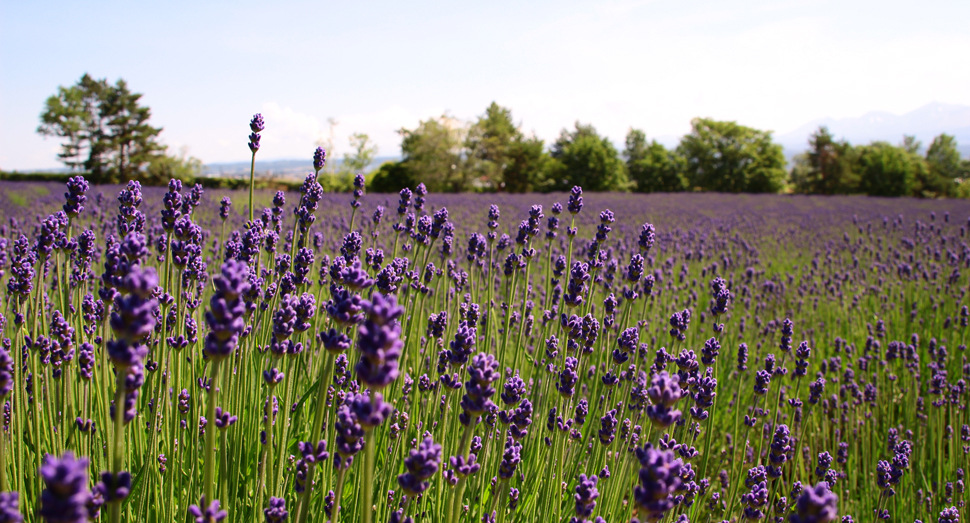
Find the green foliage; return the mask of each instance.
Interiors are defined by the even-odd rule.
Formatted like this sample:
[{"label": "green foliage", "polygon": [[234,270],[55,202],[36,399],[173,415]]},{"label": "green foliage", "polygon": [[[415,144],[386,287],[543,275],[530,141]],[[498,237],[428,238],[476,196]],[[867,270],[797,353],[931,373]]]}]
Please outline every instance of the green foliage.
[{"label": "green foliage", "polygon": [[625,166],[616,149],[608,138],[599,136],[593,125],[585,125],[576,121],[574,132],[563,128],[559,137],[552,147],[551,156],[554,161],[550,166],[549,172],[550,180],[548,187],[553,190],[566,191],[578,184],[588,191],[627,191],[630,185],[625,171]]},{"label": "green foliage", "polygon": [[679,192],[687,189],[687,182],[684,176],[686,161],[674,151],[669,151],[661,144],[653,140],[647,145],[646,136],[643,131],[631,128],[626,137],[626,146],[624,153],[628,175],[631,181],[636,184],[635,192]]},{"label": "green foliage", "polygon": [[148,185],[166,185],[170,179],[178,179],[187,184],[194,184],[197,177],[201,176],[203,168],[202,162],[197,158],[188,156],[187,148],[183,147],[177,156],[165,154],[166,150],[162,150],[162,154],[152,155],[146,169],[139,175],[139,181]]},{"label": "green foliage", "polygon": [[546,182],[545,176],[551,161],[549,154],[545,150],[544,141],[534,136],[530,137],[520,137],[510,144],[508,155],[508,162],[503,172],[504,188],[507,192],[520,193],[541,190]]},{"label": "green foliage", "polygon": [[921,188],[920,181],[928,176],[928,169],[925,161],[914,152],[909,151],[903,147],[897,147],[885,142],[875,142],[859,148],[857,167],[860,177],[859,187],[861,192],[873,196],[898,196],[921,195]]},{"label": "green foliage", "polygon": [[786,174],[784,169],[785,161],[781,146],[772,142],[771,132],[745,127],[733,122],[697,118],[692,121],[692,131],[682,139],[676,151],[686,159],[686,175],[692,186],[703,190],[723,192],[777,192],[782,188]]},{"label": "green foliage", "polygon": [[970,166],[966,160],[962,160],[957,149],[957,143],[954,137],[946,134],[941,134],[934,138],[926,152],[925,158],[929,172],[929,177],[940,194],[951,196],[956,195],[957,189],[968,176],[970,172]]},{"label": "green foliage", "polygon": [[543,181],[544,169],[548,162],[548,156],[544,149],[544,141],[535,137],[525,137],[512,118],[511,110],[493,102],[469,129],[465,142],[467,152],[466,169],[482,188],[495,190],[500,189],[509,192],[529,192],[539,189]]},{"label": "green foliage", "polygon": [[73,87],[58,87],[58,93],[47,99],[37,132],[45,136],[52,136],[65,139],[58,157],[71,169],[83,168],[91,173],[91,181],[98,183],[115,183],[138,177],[142,169],[165,149],[156,141],[162,129],[149,126],[150,108],[139,105],[141,94],[131,92],[126,82],[120,78],[113,86],[106,79],[96,80],[85,74]]},{"label": "green foliage", "polygon": [[852,146],[844,140],[837,141],[824,125],[822,126],[809,137],[809,148],[802,160],[797,160],[792,172],[792,182],[796,192],[808,194],[850,194],[858,191],[858,175],[854,168],[855,155]]},{"label": "green foliage", "polygon": [[369,137],[366,133],[355,133],[349,138],[352,154],[345,154],[341,166],[341,171],[350,172],[352,176],[358,172],[363,172],[372,163],[378,152],[378,146],[372,143]]},{"label": "green foliage", "polygon": [[410,188],[416,186],[418,182],[414,178],[409,166],[403,162],[384,162],[373,174],[373,176],[368,185],[368,191],[378,193],[395,193],[406,187]]},{"label": "green foliage", "polygon": [[438,118],[434,118],[423,121],[413,130],[401,129],[403,161],[414,179],[425,184],[430,192],[461,192],[471,188],[469,173],[463,167],[463,144],[466,130],[454,119],[444,115]]}]

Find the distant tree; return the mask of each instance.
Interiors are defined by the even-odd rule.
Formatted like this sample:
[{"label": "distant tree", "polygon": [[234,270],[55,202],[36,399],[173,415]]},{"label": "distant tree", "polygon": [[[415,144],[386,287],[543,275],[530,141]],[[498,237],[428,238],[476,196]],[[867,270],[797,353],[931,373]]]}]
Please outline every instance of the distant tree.
[{"label": "distant tree", "polygon": [[869,145],[860,147],[857,159],[857,167],[860,178],[859,188],[864,193],[873,196],[899,196],[922,195],[920,180],[927,176],[928,170],[926,162],[919,156],[901,146],[897,147],[885,142],[874,142]]},{"label": "distant tree", "polygon": [[73,87],[58,87],[58,93],[46,100],[37,133],[66,139],[58,156],[70,169],[83,168],[91,173],[92,182],[117,182],[138,177],[142,169],[165,149],[156,141],[162,129],[149,126],[150,108],[140,105],[141,94],[131,92],[126,82],[120,78],[113,86],[104,79],[96,80],[85,74]]},{"label": "distant tree", "polygon": [[922,148],[922,144],[915,136],[909,135],[904,135],[903,139],[900,144],[900,147],[912,154],[919,154]]},{"label": "distant tree", "polygon": [[967,162],[961,159],[955,138],[947,134],[941,134],[934,138],[926,152],[925,158],[928,168],[931,188],[935,189],[941,194],[951,196],[955,195],[956,187],[962,180],[968,177],[968,169]]},{"label": "distant tree", "polygon": [[608,138],[600,136],[592,125],[584,125],[577,121],[573,131],[563,129],[552,148],[551,157],[556,161],[550,168],[550,183],[548,187],[552,190],[566,191],[577,184],[590,191],[621,191],[628,190],[630,185],[625,171],[625,166],[616,149]]},{"label": "distant tree", "polygon": [[[131,92],[124,80],[119,79],[116,84],[105,91],[100,108],[101,115],[105,120],[106,134],[95,143],[95,148],[103,147],[104,152],[109,154],[110,162],[107,167],[107,181],[117,183],[132,178],[160,152],[164,149],[156,140],[162,129],[153,127],[148,124],[151,114],[150,108],[139,104],[142,94]],[[100,167],[88,167],[95,175],[99,174]]]},{"label": "distant tree", "polygon": [[634,190],[638,192],[679,192],[687,189],[687,183],[684,177],[684,171],[686,167],[686,161],[674,151],[670,151],[653,139],[648,145],[644,131],[631,128],[625,140],[626,146],[624,152],[629,180],[637,185]]},{"label": "distant tree", "polygon": [[792,159],[792,167],[789,174],[788,182],[794,193],[799,194],[813,194],[812,185],[811,172],[812,168],[808,160],[808,153],[804,152],[795,155]]},{"label": "distant tree", "polygon": [[625,139],[625,148],[623,154],[626,158],[627,164],[629,166],[634,163],[645,158],[647,154],[648,145],[646,135],[644,131],[630,127]]},{"label": "distant tree", "polygon": [[364,172],[376,157],[379,150],[377,145],[372,142],[366,133],[355,133],[350,136],[349,141],[352,153],[347,154],[345,152],[341,168],[350,173]]},{"label": "distant tree", "polygon": [[544,141],[534,136],[528,137],[521,136],[511,143],[508,154],[508,161],[503,172],[504,190],[515,193],[522,193],[543,190],[547,182],[546,174],[552,160],[545,148]]},{"label": "distant tree", "polygon": [[40,116],[41,124],[36,131],[43,136],[64,138],[58,158],[70,169],[75,170],[84,168],[86,163],[100,163],[99,158],[92,158],[94,144],[103,134],[103,122],[100,113],[100,102],[109,87],[106,80],[95,80],[85,73],[76,85],[68,87],[59,86],[57,94],[51,96],[46,100],[44,110]]},{"label": "distant tree", "polygon": [[735,122],[696,118],[692,121],[692,132],[683,137],[677,150],[686,160],[686,173],[691,186],[710,191],[729,192],[777,192],[782,188],[786,177],[785,160],[781,146],[772,142],[771,133],[739,125]]},{"label": "distant tree", "polygon": [[[837,141],[825,126],[821,126],[809,137],[809,148],[805,156],[804,174],[795,188],[797,192],[813,194],[849,194],[858,191],[858,175],[853,169],[853,150],[851,145],[844,140]],[[797,163],[793,170],[800,167]]]},{"label": "distant tree", "polygon": [[406,162],[397,162],[389,161],[383,163],[374,173],[368,186],[369,192],[382,193],[393,193],[398,192],[405,187],[412,188],[416,186],[418,182],[414,177]]},{"label": "distant tree", "polygon": [[403,160],[414,179],[425,184],[430,192],[460,192],[471,188],[470,175],[463,167],[463,145],[466,129],[458,122],[447,115],[422,121],[414,130],[402,129],[398,132],[402,137],[402,149]]},{"label": "distant tree", "polygon": [[467,151],[467,161],[466,168],[483,187],[511,192],[529,192],[537,189],[541,184],[543,171],[547,161],[547,155],[544,150],[544,141],[534,137],[527,138],[513,121],[511,110],[493,102],[469,129],[465,144]]},{"label": "distant tree", "polygon": [[513,122],[511,110],[493,102],[469,129],[465,142],[468,161],[466,167],[474,178],[488,188],[501,189],[505,184],[505,171],[510,163],[510,149],[521,133]]},{"label": "distant tree", "polygon": [[191,184],[202,174],[203,166],[202,161],[197,158],[188,155],[188,147],[182,147],[178,155],[167,155],[167,149],[163,150],[162,154],[154,155],[149,162],[146,169],[138,178],[144,183],[151,185],[166,185],[170,179],[178,179],[187,184]]}]

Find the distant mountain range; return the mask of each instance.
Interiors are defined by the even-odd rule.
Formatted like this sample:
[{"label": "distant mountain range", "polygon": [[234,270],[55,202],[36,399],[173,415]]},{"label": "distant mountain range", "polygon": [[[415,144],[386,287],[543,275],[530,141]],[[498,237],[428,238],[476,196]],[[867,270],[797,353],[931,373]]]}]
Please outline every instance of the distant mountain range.
[{"label": "distant mountain range", "polygon": [[947,104],[933,102],[910,112],[900,115],[884,112],[871,112],[859,117],[843,118],[823,118],[811,121],[790,132],[775,136],[775,141],[781,144],[789,157],[804,151],[808,147],[808,137],[822,125],[827,126],[830,132],[836,137],[857,145],[866,144],[876,140],[885,141],[895,144],[900,143],[904,135],[913,135],[922,142],[925,151],[934,137],[942,133],[953,135],[958,143],[958,148],[964,157],[970,155],[970,106]]}]

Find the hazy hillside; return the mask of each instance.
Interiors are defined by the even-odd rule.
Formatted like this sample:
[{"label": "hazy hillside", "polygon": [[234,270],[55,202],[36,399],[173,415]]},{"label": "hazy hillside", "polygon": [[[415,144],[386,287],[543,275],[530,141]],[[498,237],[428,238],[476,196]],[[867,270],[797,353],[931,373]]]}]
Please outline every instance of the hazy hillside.
[{"label": "hazy hillside", "polygon": [[774,137],[784,147],[788,156],[802,152],[807,146],[808,137],[821,125],[826,125],[835,136],[846,139],[852,144],[865,144],[875,140],[883,140],[894,144],[901,141],[903,135],[915,135],[926,147],[940,132],[956,136],[962,156],[970,156],[970,107],[933,102],[908,113],[897,115],[886,112],[871,112],[859,117],[849,118],[823,118],[811,121],[793,131]]}]

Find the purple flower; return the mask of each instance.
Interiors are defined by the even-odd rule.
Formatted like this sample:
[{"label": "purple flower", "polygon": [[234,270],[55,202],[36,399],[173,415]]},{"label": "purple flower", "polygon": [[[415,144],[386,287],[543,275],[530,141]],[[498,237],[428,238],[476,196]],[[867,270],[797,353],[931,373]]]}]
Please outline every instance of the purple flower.
[{"label": "purple flower", "polygon": [[939,513],[938,523],[959,523],[959,511],[956,507],[952,506],[951,507],[945,508]]},{"label": "purple flower", "polygon": [[131,491],[132,483],[132,479],[129,472],[123,471],[116,473],[106,471],[101,473],[101,480],[96,487],[96,491],[101,496],[105,503],[120,502],[127,498]]},{"label": "purple flower", "polygon": [[655,242],[655,229],[653,225],[649,223],[644,223],[642,226],[638,241],[638,245],[641,252],[648,252]]},{"label": "purple flower", "polygon": [[347,289],[339,288],[333,295],[333,299],[329,301],[326,307],[328,314],[332,320],[342,327],[350,326],[359,323],[362,319],[361,311],[362,309],[362,301],[360,296]]},{"label": "purple flower", "polygon": [[480,470],[481,466],[477,461],[477,454],[473,452],[466,458],[462,456],[453,456],[449,458],[449,462],[451,465],[451,471],[459,478],[475,474]]},{"label": "purple flower", "polygon": [[585,474],[580,474],[578,483],[575,489],[574,499],[575,501],[575,510],[577,517],[581,520],[591,517],[596,505],[596,499],[600,496],[596,487],[598,480],[596,474],[588,478]]},{"label": "purple flower", "polygon": [[212,279],[217,291],[210,297],[210,307],[205,316],[206,322],[210,330],[205,339],[204,350],[207,356],[215,360],[220,360],[230,355],[235,351],[239,336],[243,331],[245,324],[243,316],[246,310],[242,295],[249,291],[249,267],[244,263],[233,260],[229,260],[223,264],[220,275]]},{"label": "purple flower", "polygon": [[508,436],[505,443],[505,447],[499,469],[499,478],[506,480],[511,479],[514,474],[521,459],[521,453],[522,445],[513,438]]},{"label": "purple flower", "polygon": [[[334,466],[339,470],[349,468],[356,454],[363,449],[365,432],[355,415],[349,403],[345,403],[338,408],[335,425],[336,441],[336,453],[334,457]],[[355,397],[348,397],[346,401],[353,401]]]},{"label": "purple flower", "polygon": [[9,395],[13,387],[13,383],[14,361],[9,352],[8,348],[4,346],[0,346],[0,398],[3,398]]},{"label": "purple flower", "polygon": [[636,454],[641,466],[638,476],[640,482],[634,489],[634,502],[644,513],[646,522],[655,523],[661,519],[674,505],[673,493],[679,491],[682,483],[681,478],[682,461],[675,458],[673,451],[657,450],[648,444],[642,448],[637,448]]},{"label": "purple flower", "polygon": [[567,357],[564,362],[563,368],[559,374],[559,380],[556,386],[560,394],[565,397],[572,397],[575,392],[575,387],[579,377],[576,371],[578,364],[578,359],[571,357]]},{"label": "purple flower", "polygon": [[222,430],[226,429],[230,426],[236,423],[238,416],[232,415],[227,411],[223,411],[221,407],[216,407],[215,412],[215,423],[216,427]]},{"label": "purple flower", "polygon": [[790,352],[792,348],[793,323],[790,319],[786,318],[783,323],[781,334],[781,339],[779,347],[783,352]]},{"label": "purple flower", "polygon": [[71,218],[77,217],[84,209],[83,205],[87,198],[85,195],[89,188],[88,182],[81,176],[76,176],[68,179],[66,184],[68,192],[64,194],[66,201],[63,207],[64,212]]},{"label": "purple flower", "polygon": [[811,488],[804,489],[797,499],[795,506],[795,512],[789,516],[789,523],[827,523],[836,520],[838,500],[837,496],[831,491],[826,483],[822,482]]},{"label": "purple flower", "polygon": [[480,353],[473,358],[467,369],[468,379],[465,383],[466,392],[463,396],[460,404],[463,411],[459,416],[459,421],[466,426],[471,422],[478,419],[481,415],[496,408],[491,399],[496,390],[490,385],[499,378],[498,369],[499,365],[494,356],[484,353]]},{"label": "purple flower", "polygon": [[147,356],[148,350],[144,343],[153,330],[156,322],[153,312],[157,305],[157,300],[151,296],[153,290],[157,287],[158,281],[154,268],[143,269],[136,265],[124,278],[124,286],[130,294],[117,296],[114,301],[114,309],[109,322],[116,338],[107,343],[108,356],[114,365],[121,370],[139,364]]},{"label": "purple flower", "polygon": [[576,215],[582,210],[583,204],[583,200],[582,195],[583,191],[580,186],[575,186],[571,189],[567,205],[567,209],[571,214]]},{"label": "purple flower", "polygon": [[397,477],[398,483],[405,492],[412,496],[420,495],[429,488],[430,484],[429,480],[439,469],[442,459],[442,446],[435,443],[430,436],[424,439],[417,448],[411,450],[408,458],[404,461],[407,471]]},{"label": "purple flower", "polygon": [[232,204],[230,197],[222,197],[220,204],[220,208],[219,215],[224,222],[229,216]]},{"label": "purple flower", "polygon": [[39,472],[46,486],[41,495],[39,515],[46,521],[62,523],[86,523],[88,519],[87,504],[91,497],[87,487],[88,481],[88,460],[84,458],[76,459],[70,451],[66,451],[62,457],[46,456]]},{"label": "purple flower", "polygon": [[325,149],[321,147],[317,147],[314,152],[313,157],[313,167],[315,171],[319,171],[325,166],[327,153]]},{"label": "purple flower", "polygon": [[646,392],[652,403],[646,408],[648,417],[658,428],[666,428],[678,420],[681,416],[681,412],[672,408],[681,398],[684,392],[680,385],[680,378],[676,375],[671,375],[664,370],[655,375],[652,380],[651,385]]},{"label": "purple flower", "polygon": [[791,451],[791,434],[789,428],[783,424],[779,424],[776,429],[770,446],[769,463],[766,470],[768,477],[773,479],[781,477],[782,474],[781,465],[787,461],[788,455]]},{"label": "purple flower", "polygon": [[362,304],[367,319],[358,327],[358,346],[361,356],[355,368],[359,380],[373,390],[380,390],[392,383],[399,376],[398,361],[404,343],[400,340],[401,328],[397,320],[404,313],[404,309],[397,304],[395,296],[385,297],[379,293],[374,293],[370,301]]},{"label": "purple flower", "polygon": [[526,384],[517,374],[510,377],[506,380],[501,398],[504,404],[508,406],[517,405],[526,391]]},{"label": "purple flower", "polygon": [[0,523],[20,523],[23,521],[23,517],[20,512],[19,505],[19,492],[2,492],[0,495]]},{"label": "purple flower", "polygon": [[458,327],[453,340],[449,344],[450,349],[447,352],[450,364],[454,366],[459,366],[465,364],[468,360],[475,345],[477,337],[477,329],[473,326],[468,325],[466,322],[461,322]]},{"label": "purple flower", "polygon": [[610,445],[614,441],[618,424],[618,421],[616,417],[617,411],[616,409],[611,409],[600,419],[601,427],[598,432],[598,436],[601,443],[606,446]]},{"label": "purple flower", "polygon": [[373,393],[373,400],[368,394],[362,393],[348,399],[355,417],[360,426],[366,429],[371,429],[380,425],[388,418],[390,417],[394,409],[391,404],[383,401],[383,396],[379,393]]},{"label": "purple flower", "polygon": [[[228,514],[225,510],[220,510],[220,501],[214,500],[207,506],[203,495],[199,505],[190,505],[188,510],[189,514],[195,518],[195,523],[218,523],[227,518]],[[200,507],[205,507],[204,509]]]},{"label": "purple flower", "polygon": [[280,523],[284,521],[289,517],[286,508],[285,498],[270,497],[269,503],[269,507],[264,509],[265,523]]}]

